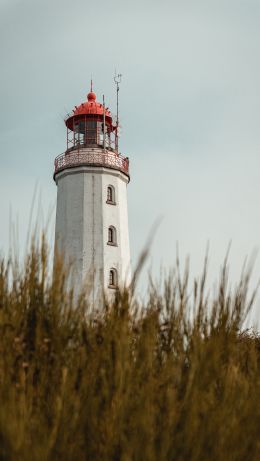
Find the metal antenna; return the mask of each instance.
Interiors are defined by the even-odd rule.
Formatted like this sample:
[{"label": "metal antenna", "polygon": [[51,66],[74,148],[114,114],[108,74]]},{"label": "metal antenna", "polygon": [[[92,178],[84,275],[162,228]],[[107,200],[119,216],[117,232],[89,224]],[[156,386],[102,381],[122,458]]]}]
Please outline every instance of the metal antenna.
[{"label": "metal antenna", "polygon": [[114,81],[116,85],[117,97],[117,105],[116,122],[116,150],[118,153],[118,136],[119,118],[119,85],[121,82],[122,78],[122,74],[117,74],[115,69],[115,72]]},{"label": "metal antenna", "polygon": [[103,94],[103,148],[105,151],[106,145],[106,120],[105,118],[106,114],[105,101],[105,97]]}]

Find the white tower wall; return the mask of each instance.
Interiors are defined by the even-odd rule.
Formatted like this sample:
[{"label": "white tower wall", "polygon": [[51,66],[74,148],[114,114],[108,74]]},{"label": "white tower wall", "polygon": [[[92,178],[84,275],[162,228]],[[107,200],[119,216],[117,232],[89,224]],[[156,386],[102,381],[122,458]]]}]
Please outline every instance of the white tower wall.
[{"label": "white tower wall", "polygon": [[[57,206],[55,240],[57,250],[64,255],[65,263],[71,265],[70,285],[78,295],[84,287],[90,303],[96,307],[102,306],[103,292],[109,297],[116,291],[112,288],[108,288],[109,282],[109,273],[111,269],[116,269],[118,277],[117,284],[121,287],[130,280],[130,256],[128,226],[127,197],[127,190],[128,176],[120,171],[100,166],[77,166],[79,167],[67,168],[55,174],[55,179],[57,186]],[[116,229],[116,244],[108,244],[108,231],[110,225]],[[113,186],[115,193],[115,204],[107,203],[107,186]]]}]

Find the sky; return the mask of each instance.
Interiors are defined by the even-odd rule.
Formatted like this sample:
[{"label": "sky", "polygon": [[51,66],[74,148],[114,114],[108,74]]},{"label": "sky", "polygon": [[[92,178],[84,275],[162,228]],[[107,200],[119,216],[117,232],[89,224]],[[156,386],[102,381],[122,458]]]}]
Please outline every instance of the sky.
[{"label": "sky", "polygon": [[[206,249],[209,242],[210,277],[216,280],[230,241],[230,275],[236,281],[246,256],[258,252],[260,241],[260,135],[259,122],[260,100],[260,65],[259,56],[260,34],[260,0],[133,0],[129,1],[49,0],[0,0],[0,98],[1,102],[0,119],[1,157],[0,182],[0,249],[4,254],[8,251],[10,239],[10,219],[18,223],[21,248],[26,240],[31,206],[36,189],[36,201],[40,202],[42,220],[54,230],[56,187],[52,179],[54,158],[65,150],[66,132],[63,119],[68,111],[86,99],[92,77],[97,98],[101,101],[103,93],[111,110],[115,112],[115,86],[113,80],[115,69],[123,75],[120,91],[121,152],[130,158],[131,181],[128,187],[129,224],[132,260],[134,266],[155,221],[160,219],[160,225],[155,234],[148,263],[156,275],[162,267],[174,265],[177,242],[182,261],[189,255],[192,274],[200,274]],[[255,263],[255,278],[260,274],[260,254]]]}]

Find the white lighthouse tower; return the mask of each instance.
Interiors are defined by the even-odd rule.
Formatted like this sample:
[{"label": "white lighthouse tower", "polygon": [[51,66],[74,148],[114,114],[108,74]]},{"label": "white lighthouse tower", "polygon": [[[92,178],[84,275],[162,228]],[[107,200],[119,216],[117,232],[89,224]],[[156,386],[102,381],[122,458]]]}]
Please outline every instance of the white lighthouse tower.
[{"label": "white lighthouse tower", "polygon": [[91,83],[91,91],[87,96],[87,100],[75,108],[65,121],[67,129],[67,150],[55,159],[54,179],[57,186],[57,201],[55,242],[56,250],[64,256],[64,262],[70,266],[70,274],[69,283],[76,295],[85,289],[90,304],[97,308],[103,305],[104,294],[110,298],[117,288],[129,282],[130,274],[130,258],[127,201],[127,185],[129,181],[129,160],[118,152],[118,115],[114,122],[110,111],[105,106],[103,97],[103,104],[97,102]]}]

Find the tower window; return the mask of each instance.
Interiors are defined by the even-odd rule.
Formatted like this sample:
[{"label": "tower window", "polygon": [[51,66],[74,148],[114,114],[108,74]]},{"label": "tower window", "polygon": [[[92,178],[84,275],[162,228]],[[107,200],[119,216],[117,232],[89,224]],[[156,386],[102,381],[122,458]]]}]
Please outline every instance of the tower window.
[{"label": "tower window", "polygon": [[113,205],[117,204],[115,202],[115,190],[113,186],[111,185],[110,184],[107,188],[107,203],[109,204],[113,204]]},{"label": "tower window", "polygon": [[111,268],[113,269],[110,269],[109,274],[109,282],[108,287],[111,288],[116,288],[118,284],[117,277],[118,279],[117,274],[117,270],[115,268]]},{"label": "tower window", "polygon": [[117,245],[117,239],[116,230],[114,226],[110,226],[108,229],[108,242],[106,242],[110,245],[118,246]]}]

